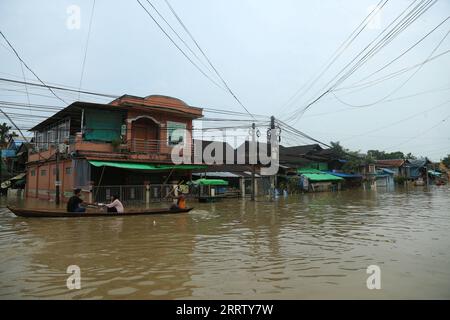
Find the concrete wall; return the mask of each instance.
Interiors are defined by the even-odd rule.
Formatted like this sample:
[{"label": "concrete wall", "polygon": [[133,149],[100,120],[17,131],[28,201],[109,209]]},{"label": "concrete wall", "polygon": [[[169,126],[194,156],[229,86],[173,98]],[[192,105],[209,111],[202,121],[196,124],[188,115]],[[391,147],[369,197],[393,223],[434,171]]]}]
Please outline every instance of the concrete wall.
[{"label": "concrete wall", "polygon": [[[47,200],[55,198],[56,164],[53,160],[52,162],[30,165],[27,168],[27,176],[26,193],[27,197]],[[72,160],[61,160],[59,164],[60,177],[61,185],[60,189],[61,199],[63,200],[69,196],[73,190],[73,177],[74,173],[72,167]]]}]

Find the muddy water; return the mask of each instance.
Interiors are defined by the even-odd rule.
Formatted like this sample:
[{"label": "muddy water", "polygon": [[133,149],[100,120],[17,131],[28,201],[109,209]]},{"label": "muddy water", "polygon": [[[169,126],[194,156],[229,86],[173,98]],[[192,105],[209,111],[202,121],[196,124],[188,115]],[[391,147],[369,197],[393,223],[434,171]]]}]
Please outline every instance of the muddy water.
[{"label": "muddy water", "polygon": [[[196,208],[187,215],[74,219],[28,219],[15,217],[5,207],[5,198],[0,211],[0,298],[153,299],[201,298],[240,299],[262,298],[279,299],[338,298],[450,298],[450,189],[446,186],[432,189],[397,190],[393,192],[369,191],[311,194],[277,199],[274,203],[260,198],[257,202],[229,200],[211,204],[194,204]],[[366,270],[369,265],[378,265],[381,270],[381,290],[368,290],[366,284],[367,276]],[[68,265],[78,265],[81,269],[81,290],[68,290],[66,284]]]}]

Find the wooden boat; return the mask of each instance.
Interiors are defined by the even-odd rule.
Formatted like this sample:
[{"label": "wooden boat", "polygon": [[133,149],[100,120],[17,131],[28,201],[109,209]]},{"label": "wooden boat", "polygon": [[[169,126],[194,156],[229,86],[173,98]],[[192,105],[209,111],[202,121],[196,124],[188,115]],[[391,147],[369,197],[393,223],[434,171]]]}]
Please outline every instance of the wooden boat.
[{"label": "wooden boat", "polygon": [[80,213],[74,213],[62,211],[61,209],[29,209],[7,206],[7,208],[17,216],[22,217],[49,218],[73,218],[80,217],[78,218],[87,217],[107,217],[128,216],[151,215],[185,213],[190,211],[194,208],[177,209],[161,208],[155,209],[135,210],[127,211],[123,213],[111,213],[104,211],[96,211]]}]

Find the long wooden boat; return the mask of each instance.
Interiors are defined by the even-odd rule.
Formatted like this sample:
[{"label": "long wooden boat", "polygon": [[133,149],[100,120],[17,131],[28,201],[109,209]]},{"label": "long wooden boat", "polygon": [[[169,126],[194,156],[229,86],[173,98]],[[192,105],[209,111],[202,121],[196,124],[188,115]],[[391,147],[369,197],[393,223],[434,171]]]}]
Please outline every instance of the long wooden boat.
[{"label": "long wooden boat", "polygon": [[98,217],[107,217],[128,216],[151,215],[168,214],[172,214],[185,213],[190,211],[194,208],[176,209],[169,209],[161,208],[155,209],[135,210],[127,211],[123,213],[111,213],[104,211],[95,211],[89,212],[89,208],[85,213],[74,213],[62,211],[61,209],[29,209],[7,206],[7,208],[17,216],[21,217],[48,218],[65,218]]}]

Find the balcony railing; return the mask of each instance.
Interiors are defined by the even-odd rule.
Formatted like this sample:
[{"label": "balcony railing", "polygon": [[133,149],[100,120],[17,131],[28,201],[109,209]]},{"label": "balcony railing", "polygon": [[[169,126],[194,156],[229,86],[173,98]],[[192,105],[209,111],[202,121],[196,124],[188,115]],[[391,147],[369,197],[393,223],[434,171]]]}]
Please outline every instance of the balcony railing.
[{"label": "balcony railing", "polygon": [[156,140],[133,139],[132,139],[128,141],[127,145],[128,149],[132,152],[139,153],[158,153],[158,152],[160,148],[160,142]]}]

